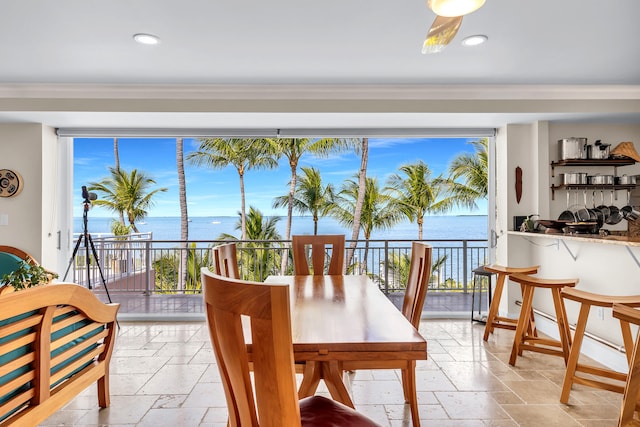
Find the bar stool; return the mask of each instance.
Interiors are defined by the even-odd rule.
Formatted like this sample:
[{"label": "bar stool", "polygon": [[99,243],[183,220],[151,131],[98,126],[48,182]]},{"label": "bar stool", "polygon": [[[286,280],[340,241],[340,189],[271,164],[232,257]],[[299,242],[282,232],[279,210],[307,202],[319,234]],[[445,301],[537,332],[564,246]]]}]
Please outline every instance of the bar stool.
[{"label": "bar stool", "polygon": [[[525,350],[554,355],[563,356],[566,365],[568,361],[571,338],[564,305],[560,292],[563,287],[573,287],[578,283],[578,279],[544,279],[527,275],[515,274],[510,276],[510,280],[521,284],[522,290],[522,306],[516,328],[509,364],[515,366],[516,359]],[[534,292],[536,288],[549,289],[552,294],[560,340],[539,337],[535,334],[528,333],[528,326],[530,322]]]},{"label": "bar stool", "polygon": [[[618,426],[622,427],[639,426],[640,422],[634,418],[634,414],[637,410],[638,398],[640,387],[640,334],[638,334],[633,349],[627,349],[627,345],[625,342],[625,348],[628,358],[631,356],[629,360],[629,373],[626,380],[624,389],[620,415],[619,417]],[[621,324],[627,324],[632,323],[640,326],[640,311],[624,305],[616,304],[613,307],[613,317],[618,318]]]},{"label": "bar stool", "polygon": [[494,264],[483,267],[488,272],[495,273],[497,276],[495,291],[493,294],[493,298],[490,304],[489,312],[487,317],[483,340],[487,341],[490,333],[493,333],[494,328],[499,328],[512,330],[516,329],[517,320],[505,317],[498,316],[498,311],[506,277],[512,274],[536,274],[539,266],[525,267],[508,267]]},{"label": "bar stool", "polygon": [[[482,282],[483,278],[486,278],[488,282],[487,290],[488,298],[487,310],[491,305],[492,293],[492,278],[494,273],[485,269],[485,266],[480,266],[472,270],[473,274],[472,287],[471,316],[471,322],[475,321],[485,323],[487,318],[482,316]],[[478,300],[477,315],[474,315],[475,307],[476,292],[479,292]],[[479,277],[481,281],[479,285],[477,283]]]},{"label": "bar stool", "polygon": [[[632,307],[640,307],[640,295],[630,296],[611,296],[592,293],[572,288],[565,288],[560,292],[564,299],[575,301],[581,304],[571,347],[562,389],[560,401],[566,404],[568,401],[572,385],[576,383],[600,389],[622,393],[624,389],[624,384],[627,379],[627,374],[596,366],[579,363],[580,352],[591,306],[609,308],[613,308],[613,304],[622,304]],[[631,362],[634,343],[630,328],[629,323],[620,319],[620,323],[627,362]],[[595,376],[615,381],[604,381],[592,378]],[[589,374],[590,377],[580,376],[579,373]],[[614,383],[621,382],[621,384]]]}]

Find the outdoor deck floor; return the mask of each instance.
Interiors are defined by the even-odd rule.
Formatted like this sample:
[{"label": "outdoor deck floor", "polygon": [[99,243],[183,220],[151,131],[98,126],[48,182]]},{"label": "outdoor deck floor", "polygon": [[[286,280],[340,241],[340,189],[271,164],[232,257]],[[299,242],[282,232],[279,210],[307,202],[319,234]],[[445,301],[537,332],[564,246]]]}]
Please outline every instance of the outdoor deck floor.
[{"label": "outdoor deck floor", "polygon": [[[202,295],[153,295],[147,296],[140,293],[124,293],[110,292],[111,301],[121,304],[118,317],[122,320],[161,320],[165,319],[178,320],[195,320],[204,319]],[[424,308],[424,317],[471,317],[471,293],[428,292]],[[98,292],[96,293],[103,302],[109,302],[106,294]],[[483,295],[483,308],[486,312],[486,296]]]}]

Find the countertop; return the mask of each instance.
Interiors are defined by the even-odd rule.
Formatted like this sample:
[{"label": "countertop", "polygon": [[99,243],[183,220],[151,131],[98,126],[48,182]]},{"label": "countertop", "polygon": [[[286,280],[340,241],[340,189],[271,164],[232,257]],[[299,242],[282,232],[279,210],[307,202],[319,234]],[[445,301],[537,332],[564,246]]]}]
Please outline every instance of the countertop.
[{"label": "countertop", "polygon": [[640,247],[640,237],[632,237],[616,235],[603,236],[592,234],[573,234],[555,233],[533,232],[507,231],[509,235],[513,235],[525,237],[531,237],[553,239],[560,239],[581,242],[608,244]]}]

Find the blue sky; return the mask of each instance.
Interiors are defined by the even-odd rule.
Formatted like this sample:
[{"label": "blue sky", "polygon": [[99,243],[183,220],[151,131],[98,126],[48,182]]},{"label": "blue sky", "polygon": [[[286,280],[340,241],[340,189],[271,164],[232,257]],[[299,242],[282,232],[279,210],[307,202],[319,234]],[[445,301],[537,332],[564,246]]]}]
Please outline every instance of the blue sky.
[{"label": "blue sky", "polygon": [[[377,177],[381,184],[402,165],[422,160],[428,165],[434,176],[446,172],[450,161],[460,153],[475,151],[467,138],[371,138],[369,142],[369,153],[368,176]],[[157,194],[154,205],[149,211],[149,217],[179,216],[178,185],[176,167],[175,138],[119,138],[119,152],[121,167],[127,170],[137,169],[143,171],[155,180],[158,187],[166,187],[169,191]],[[189,216],[236,216],[240,208],[239,183],[237,172],[232,166],[218,171],[185,163],[188,211]],[[108,168],[114,165],[113,138],[76,138],[74,144],[74,216],[78,217],[82,215],[81,187],[109,176]],[[267,215],[286,215],[286,209],[272,209],[273,197],[287,194],[290,171],[286,160],[281,160],[278,169],[268,170],[250,170],[245,175],[246,207],[254,206]],[[320,170],[325,184],[331,182],[338,188],[345,179],[352,178],[359,168],[360,158],[350,151],[327,158],[317,158],[311,155],[304,155],[298,166],[313,166]],[[479,201],[477,210],[456,210],[449,214],[487,214],[486,201]],[[198,139],[184,139],[184,155],[197,149]],[[102,208],[93,207],[90,215],[98,217],[114,217],[112,213]]]}]

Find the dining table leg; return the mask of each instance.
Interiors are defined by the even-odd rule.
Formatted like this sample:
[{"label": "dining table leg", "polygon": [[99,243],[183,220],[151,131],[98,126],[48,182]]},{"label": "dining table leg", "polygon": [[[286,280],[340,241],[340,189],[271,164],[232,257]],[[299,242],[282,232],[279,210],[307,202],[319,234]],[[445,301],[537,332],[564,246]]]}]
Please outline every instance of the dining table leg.
[{"label": "dining table leg", "polygon": [[343,380],[343,371],[338,361],[331,361],[323,362],[323,377],[326,385],[333,399],[342,403],[354,409],[355,407]]},{"label": "dining table leg", "polygon": [[331,361],[306,361],[302,381],[298,393],[299,399],[314,395],[321,379],[324,381],[333,399],[355,409],[352,399],[343,381],[343,369],[338,361],[333,360]]},{"label": "dining table leg", "polygon": [[319,382],[322,377],[322,369],[321,362],[313,361],[306,361],[304,370],[303,374],[303,378],[298,391],[298,395],[299,399],[306,397],[313,396],[315,393],[319,384]]}]

